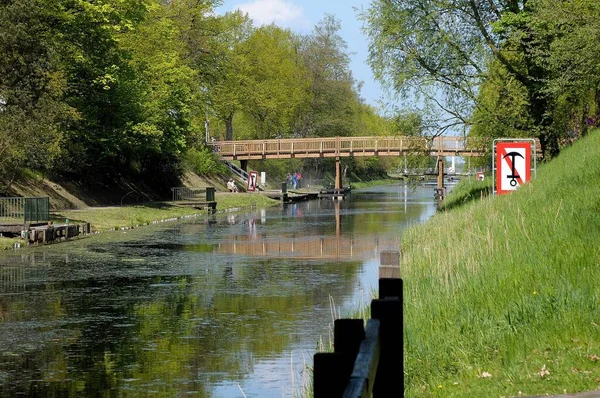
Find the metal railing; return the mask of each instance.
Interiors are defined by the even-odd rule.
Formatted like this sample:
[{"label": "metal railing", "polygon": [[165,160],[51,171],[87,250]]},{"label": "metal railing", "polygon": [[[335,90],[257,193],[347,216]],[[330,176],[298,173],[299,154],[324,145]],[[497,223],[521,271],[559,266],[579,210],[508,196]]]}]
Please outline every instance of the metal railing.
[{"label": "metal railing", "polygon": [[200,201],[215,202],[215,187],[199,188],[179,187],[171,188],[172,192],[172,201]]},{"label": "metal railing", "polygon": [[44,222],[49,220],[49,197],[5,197],[0,199],[0,224],[24,224],[36,222]]}]

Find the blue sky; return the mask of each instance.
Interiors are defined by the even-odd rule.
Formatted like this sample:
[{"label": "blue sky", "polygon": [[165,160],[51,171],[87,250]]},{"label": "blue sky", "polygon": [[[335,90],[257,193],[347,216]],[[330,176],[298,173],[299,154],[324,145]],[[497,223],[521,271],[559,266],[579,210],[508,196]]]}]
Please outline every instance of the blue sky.
[{"label": "blue sky", "polygon": [[368,45],[366,37],[361,33],[361,23],[358,19],[357,15],[360,9],[366,10],[369,6],[370,0],[223,0],[223,4],[216,10],[221,14],[238,8],[248,13],[256,26],[273,23],[279,26],[289,28],[295,32],[303,34],[309,34],[315,25],[327,14],[334,14],[341,22],[342,28],[340,33],[347,43],[351,58],[351,69],[355,79],[364,83],[361,94],[368,104],[378,107],[378,101],[384,94],[382,89],[378,82],[374,81],[370,68],[366,63],[368,52]]}]

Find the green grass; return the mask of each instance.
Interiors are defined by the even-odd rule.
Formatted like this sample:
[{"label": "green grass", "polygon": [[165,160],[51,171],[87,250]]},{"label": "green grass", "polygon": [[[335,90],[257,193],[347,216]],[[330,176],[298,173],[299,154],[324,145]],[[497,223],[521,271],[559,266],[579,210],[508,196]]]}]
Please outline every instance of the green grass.
[{"label": "green grass", "polygon": [[[205,214],[207,210],[198,210],[190,207],[178,206],[168,202],[155,202],[137,206],[105,207],[91,208],[83,210],[63,210],[53,214],[55,221],[68,219],[72,222],[90,222],[93,231],[103,231],[140,226],[156,221],[164,220],[197,214]],[[254,193],[229,194],[216,192],[217,211],[221,211],[233,209],[241,209],[256,206],[267,206],[280,203],[262,195]]]},{"label": "green grass", "polygon": [[354,189],[364,188],[373,186],[389,184],[396,183],[402,180],[394,179],[379,179],[381,180],[363,181],[359,181],[350,183],[351,188]]},{"label": "green grass", "polygon": [[405,320],[406,396],[490,397],[555,394],[597,389],[600,382],[600,245],[600,132],[596,132],[563,151],[558,158],[539,168],[537,179],[512,194],[476,200],[447,212],[438,213],[427,223],[411,228],[403,235],[401,268],[405,285]]},{"label": "green grass", "polygon": [[448,196],[444,199],[440,205],[440,210],[449,210],[456,207],[464,206],[465,204],[475,200],[480,200],[490,195],[492,191],[492,181],[490,177],[483,181],[477,181],[474,176],[462,180],[454,187]]},{"label": "green grass", "polygon": [[20,238],[14,238],[0,237],[0,250],[4,250],[14,248],[16,243],[22,246],[26,244],[25,240]]}]

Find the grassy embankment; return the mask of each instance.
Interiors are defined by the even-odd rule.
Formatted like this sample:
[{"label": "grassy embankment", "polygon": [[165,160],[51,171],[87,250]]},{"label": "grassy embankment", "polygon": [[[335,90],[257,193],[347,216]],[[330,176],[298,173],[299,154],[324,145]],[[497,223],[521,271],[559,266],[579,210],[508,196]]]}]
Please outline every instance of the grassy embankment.
[{"label": "grassy embankment", "polygon": [[403,235],[401,267],[405,286],[405,317],[406,397],[443,396],[482,397],[554,394],[598,389],[600,385],[600,184],[600,131],[596,131],[563,151],[559,157],[538,169],[538,179],[509,195],[480,198],[486,183],[476,183],[463,191],[459,188],[452,193],[455,204],[477,199],[453,210],[437,214],[427,223],[412,228]]},{"label": "grassy embankment", "polygon": [[383,179],[368,181],[359,181],[350,183],[350,187],[353,189],[357,189],[370,187],[374,186],[381,185],[396,183],[400,181],[399,179],[393,179],[389,178],[387,179]]},{"label": "grassy embankment", "polygon": [[[158,221],[184,217],[196,214],[205,214],[206,210],[201,211],[190,207],[177,206],[167,202],[154,202],[141,205],[113,207],[100,207],[81,210],[62,210],[51,213],[56,222],[64,222],[66,218],[71,222],[90,222],[93,231],[103,231],[142,226]],[[247,208],[257,206],[268,206],[280,203],[257,193],[243,193],[233,194],[216,192],[217,211],[223,211]],[[0,249],[11,247],[18,241],[23,245],[25,241],[6,238],[0,238]]]}]

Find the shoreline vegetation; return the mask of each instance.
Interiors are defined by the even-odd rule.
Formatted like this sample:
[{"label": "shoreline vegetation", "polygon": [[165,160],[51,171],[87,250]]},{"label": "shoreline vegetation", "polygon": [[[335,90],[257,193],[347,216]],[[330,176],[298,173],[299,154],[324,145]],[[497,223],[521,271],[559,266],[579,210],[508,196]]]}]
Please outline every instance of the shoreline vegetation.
[{"label": "shoreline vegetation", "polygon": [[[190,207],[180,206],[166,201],[164,202],[152,202],[136,205],[97,207],[93,207],[82,209],[57,210],[51,211],[51,217],[54,222],[64,222],[68,220],[73,223],[89,222],[93,233],[135,228],[163,221],[168,221],[206,214],[207,210],[200,210]],[[264,207],[278,204],[280,202],[256,193],[240,193],[232,194],[225,192],[216,192],[217,213],[236,211],[259,206]],[[26,242],[22,239],[0,237],[0,249],[10,249],[25,246]]]},{"label": "shoreline vegetation", "polygon": [[[178,205],[168,201],[155,201],[131,205],[116,206],[98,206],[75,209],[69,209],[51,210],[52,221],[62,223],[66,222],[77,223],[90,222],[92,233],[96,233],[135,228],[159,222],[175,220],[181,218],[197,216],[206,214],[206,210],[200,210],[190,207]],[[256,193],[242,192],[233,194],[228,192],[216,191],[217,213],[236,211],[254,207],[260,207],[276,205],[281,202]],[[0,250],[7,250],[27,246],[25,239],[0,237]],[[350,186],[355,189],[396,182],[398,179],[381,179],[379,180],[354,182]]]},{"label": "shoreline vegetation", "polygon": [[405,291],[405,329],[404,333],[406,396],[416,397],[443,396],[507,396],[561,394],[600,389],[600,266],[600,183],[600,131],[596,130],[564,150],[557,158],[539,167],[536,179],[512,194],[494,197],[481,194],[488,189],[480,182],[469,182],[451,192],[446,203],[447,211],[440,211],[425,223],[411,228],[402,236],[401,269]]}]

